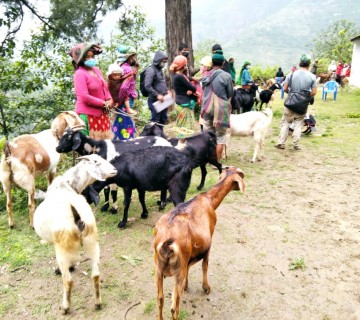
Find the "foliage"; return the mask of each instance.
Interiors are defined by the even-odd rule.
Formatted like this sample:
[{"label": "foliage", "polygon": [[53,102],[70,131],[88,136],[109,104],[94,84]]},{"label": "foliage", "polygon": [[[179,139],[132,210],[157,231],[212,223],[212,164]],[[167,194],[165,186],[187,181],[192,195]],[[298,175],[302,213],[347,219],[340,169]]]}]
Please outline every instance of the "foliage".
[{"label": "foliage", "polygon": [[303,258],[297,258],[293,260],[289,265],[289,270],[295,270],[299,269],[304,270],[306,269],[305,263]]},{"label": "foliage", "polygon": [[342,61],[347,63],[351,61],[352,55],[352,51],[353,45],[350,39],[354,37],[360,33],[359,29],[355,27],[355,24],[344,19],[339,21],[338,21],[331,25],[326,29],[320,32],[313,40],[313,47],[314,57],[320,58],[324,58],[330,60]]},{"label": "foliage", "polygon": [[[260,84],[263,85],[266,81],[267,80],[271,78],[275,78],[275,75],[277,71],[278,67],[276,66],[268,66],[264,67],[257,65],[251,67],[250,72],[251,76],[255,82]],[[240,73],[240,69],[238,73],[239,74]]]},{"label": "foliage", "polygon": [[113,34],[109,45],[104,47],[109,54],[104,61],[106,65],[108,65],[116,61],[117,53],[117,47],[120,45],[124,45],[133,46],[137,52],[137,58],[141,69],[152,63],[153,55],[156,50],[165,50],[165,43],[164,39],[159,39],[155,38],[155,28],[150,25],[145,13],[143,13],[137,5],[127,11],[125,16],[118,22],[117,33]]},{"label": "foliage", "polygon": [[4,37],[0,39],[1,43],[0,50],[0,56],[12,56],[15,46],[16,34],[21,30],[25,15],[29,13],[39,21],[45,31],[41,34],[46,38],[48,33],[54,34],[58,37],[68,39],[72,38],[82,42],[86,39],[95,38],[98,24],[100,21],[97,16],[101,15],[103,16],[109,11],[116,10],[122,6],[122,0],[77,0],[75,6],[73,1],[69,0],[50,0],[50,12],[44,15],[42,11],[43,3],[40,7],[37,0],[0,0],[3,9],[0,18],[0,30],[4,31]]}]

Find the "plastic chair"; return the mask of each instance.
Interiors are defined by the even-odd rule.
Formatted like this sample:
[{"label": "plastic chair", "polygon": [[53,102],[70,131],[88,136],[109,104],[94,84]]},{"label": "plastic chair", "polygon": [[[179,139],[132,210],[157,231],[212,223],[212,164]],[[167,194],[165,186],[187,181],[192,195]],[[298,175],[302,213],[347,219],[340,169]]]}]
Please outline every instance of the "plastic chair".
[{"label": "plastic chair", "polygon": [[334,101],[336,101],[338,87],[339,87],[338,83],[335,81],[329,81],[325,83],[322,89],[322,100],[326,100],[327,96],[328,93],[332,93],[334,98]]}]

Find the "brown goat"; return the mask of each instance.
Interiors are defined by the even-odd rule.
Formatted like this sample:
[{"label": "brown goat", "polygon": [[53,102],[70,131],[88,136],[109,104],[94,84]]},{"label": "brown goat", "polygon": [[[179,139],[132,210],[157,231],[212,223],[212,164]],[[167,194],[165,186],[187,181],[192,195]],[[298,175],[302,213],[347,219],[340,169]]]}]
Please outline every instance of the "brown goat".
[{"label": "brown goat", "polygon": [[231,167],[222,172],[219,178],[220,181],[208,191],[200,194],[188,201],[179,205],[174,209],[159,219],[155,227],[155,237],[154,241],[155,257],[155,278],[158,292],[157,296],[158,306],[158,320],[163,319],[162,312],[164,303],[163,284],[163,277],[176,276],[175,285],[172,297],[172,304],[171,311],[173,320],[177,320],[179,316],[179,302],[184,289],[186,290],[188,286],[188,274],[190,267],[202,259],[203,281],[202,286],[205,293],[210,294],[210,287],[208,283],[207,275],[209,254],[217,218],[215,211],[227,194],[232,190],[240,190],[244,193],[245,185],[243,180],[244,174],[239,168]]}]

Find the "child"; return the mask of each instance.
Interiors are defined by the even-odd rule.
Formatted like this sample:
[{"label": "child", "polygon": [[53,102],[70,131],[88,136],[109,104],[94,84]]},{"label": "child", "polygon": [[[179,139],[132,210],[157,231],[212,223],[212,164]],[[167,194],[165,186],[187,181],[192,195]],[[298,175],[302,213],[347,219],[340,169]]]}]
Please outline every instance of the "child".
[{"label": "child", "polygon": [[[125,76],[122,74],[124,74],[123,70],[118,64],[114,63],[109,66],[108,71],[108,84],[109,90],[114,101],[114,104],[115,108],[119,107],[118,98],[121,85],[124,79],[128,77],[129,75]],[[138,113],[137,112],[131,109],[129,101],[129,97],[130,96],[126,95],[124,102],[126,110],[127,113],[131,115],[135,115]]]}]

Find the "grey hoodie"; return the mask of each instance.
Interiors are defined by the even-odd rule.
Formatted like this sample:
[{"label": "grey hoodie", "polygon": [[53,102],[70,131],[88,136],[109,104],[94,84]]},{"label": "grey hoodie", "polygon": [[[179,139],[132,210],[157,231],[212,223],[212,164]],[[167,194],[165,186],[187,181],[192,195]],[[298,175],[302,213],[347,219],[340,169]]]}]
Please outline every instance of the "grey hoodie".
[{"label": "grey hoodie", "polygon": [[145,74],[144,85],[146,89],[149,93],[149,99],[156,100],[158,94],[164,95],[167,93],[168,89],[166,85],[165,77],[160,66],[160,61],[167,57],[167,56],[164,52],[159,50],[155,53],[153,61],[152,66],[148,68]]}]

